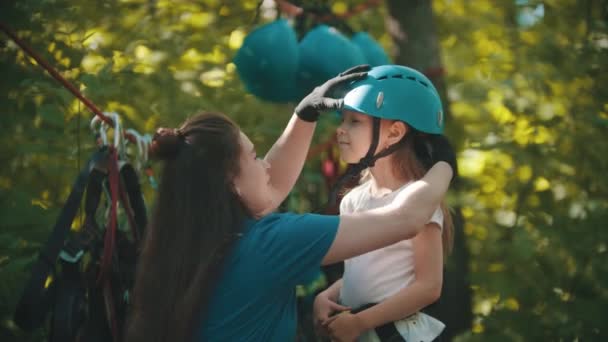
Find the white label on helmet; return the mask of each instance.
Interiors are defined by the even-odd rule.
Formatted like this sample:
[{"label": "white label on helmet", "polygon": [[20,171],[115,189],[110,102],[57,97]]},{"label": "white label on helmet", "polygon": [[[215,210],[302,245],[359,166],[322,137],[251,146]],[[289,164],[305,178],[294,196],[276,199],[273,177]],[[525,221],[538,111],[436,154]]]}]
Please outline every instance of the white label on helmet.
[{"label": "white label on helmet", "polygon": [[443,121],[443,113],[440,109],[437,114],[437,122],[438,126],[441,126]]},{"label": "white label on helmet", "polygon": [[376,106],[378,109],[382,106],[384,97],[383,91],[379,92],[376,101]]}]

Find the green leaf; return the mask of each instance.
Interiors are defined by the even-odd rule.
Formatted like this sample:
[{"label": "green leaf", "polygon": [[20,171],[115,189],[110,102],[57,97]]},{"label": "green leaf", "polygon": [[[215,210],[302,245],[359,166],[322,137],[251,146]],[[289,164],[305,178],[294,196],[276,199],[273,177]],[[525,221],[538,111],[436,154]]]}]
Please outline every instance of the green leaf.
[{"label": "green leaf", "polygon": [[45,104],[38,108],[38,113],[42,118],[46,122],[54,126],[63,126],[64,122],[64,115],[56,105]]}]

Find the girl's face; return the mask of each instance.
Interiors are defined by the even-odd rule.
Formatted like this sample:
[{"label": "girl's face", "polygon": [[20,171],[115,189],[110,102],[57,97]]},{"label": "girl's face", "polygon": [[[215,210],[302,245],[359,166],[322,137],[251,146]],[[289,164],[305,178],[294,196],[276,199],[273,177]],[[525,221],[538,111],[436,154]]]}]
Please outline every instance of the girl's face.
[{"label": "girl's face", "polygon": [[254,145],[245,134],[241,131],[240,136],[241,153],[240,154],[240,174],[234,178],[234,185],[237,192],[243,203],[249,210],[251,214],[257,217],[261,216],[272,209],[272,195],[269,172],[270,165],[263,159],[257,156]]},{"label": "girl's face", "polygon": [[[337,137],[341,159],[347,163],[357,163],[365,156],[369,149],[372,141],[373,119],[371,116],[348,110],[343,110],[342,115],[342,122],[337,129]],[[406,132],[406,127],[401,121],[381,120],[380,125],[380,131],[378,145],[375,154],[376,154],[391,145],[398,142],[402,138]]]},{"label": "girl's face", "polygon": [[342,121],[337,130],[337,138],[340,151],[340,158],[347,163],[357,163],[365,156],[371,144],[373,120],[370,116],[353,111],[347,110],[343,110],[342,115]]}]

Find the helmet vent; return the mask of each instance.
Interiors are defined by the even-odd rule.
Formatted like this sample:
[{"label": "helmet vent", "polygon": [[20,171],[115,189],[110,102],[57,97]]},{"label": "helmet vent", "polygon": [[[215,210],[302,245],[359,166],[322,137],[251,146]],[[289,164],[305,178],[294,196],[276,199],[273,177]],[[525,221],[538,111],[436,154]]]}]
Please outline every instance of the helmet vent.
[{"label": "helmet vent", "polygon": [[397,75],[393,75],[392,78],[398,78],[403,79],[403,75],[401,74],[395,74]]},{"label": "helmet vent", "polygon": [[[406,77],[406,78],[413,81],[417,81],[424,86],[428,88],[429,87],[427,83],[427,82],[420,80],[412,76],[410,76]],[[394,75],[393,77],[395,77]]]},{"label": "helmet vent", "polygon": [[378,77],[377,80],[383,80],[388,78],[388,76],[380,76],[382,77]]}]

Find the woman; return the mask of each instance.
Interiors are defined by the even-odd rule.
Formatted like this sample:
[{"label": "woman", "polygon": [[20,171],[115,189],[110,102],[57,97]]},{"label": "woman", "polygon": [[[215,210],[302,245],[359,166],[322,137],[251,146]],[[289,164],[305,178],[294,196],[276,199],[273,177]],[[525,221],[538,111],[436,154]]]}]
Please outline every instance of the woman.
[{"label": "woman", "polygon": [[[144,243],[137,272],[131,318],[127,331],[127,341],[236,341],[294,341],[296,329],[296,307],[295,286],[302,276],[323,264],[334,263],[414,236],[431,216],[447,189],[452,172],[447,163],[439,162],[419,181],[414,183],[389,206],[354,215],[336,216],[281,214],[272,214],[292,188],[302,168],[320,110],[341,108],[343,100],[327,98],[327,94],[340,84],[365,77],[368,67],[356,67],[328,81],[301,101],[282,135],[263,159],[257,157],[254,146],[233,122],[223,115],[208,113],[189,118],[179,129],[159,129],[152,144],[153,154],[165,161],[156,206]],[[379,227],[375,232],[365,228],[373,224]]]}]

